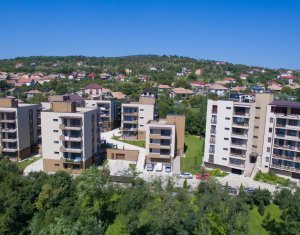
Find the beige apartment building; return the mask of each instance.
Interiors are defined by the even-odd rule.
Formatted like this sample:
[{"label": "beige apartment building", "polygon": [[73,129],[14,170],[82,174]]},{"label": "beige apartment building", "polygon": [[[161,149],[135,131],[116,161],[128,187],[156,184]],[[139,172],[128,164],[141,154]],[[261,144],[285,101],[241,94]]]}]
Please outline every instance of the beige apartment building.
[{"label": "beige apartment building", "polygon": [[146,124],[151,120],[155,120],[157,116],[156,105],[155,98],[149,97],[140,97],[139,102],[133,102],[126,104],[122,103],[121,114],[121,126],[122,138],[127,139],[146,139]]},{"label": "beige apartment building", "polygon": [[244,95],[228,100],[208,100],[207,111],[206,132],[204,158],[204,162],[207,167],[217,168],[239,174],[242,174],[249,177],[256,173],[261,165],[263,152],[263,146],[265,123],[267,112],[267,105],[273,101],[273,94],[256,94],[255,97],[250,95]]},{"label": "beige apartment building", "polygon": [[174,158],[183,156],[184,152],[184,145],[185,123],[185,115],[167,115],[166,119],[157,121],[149,121],[146,125],[146,163],[152,163],[156,164],[158,163],[169,164],[173,167]]},{"label": "beige apartment building", "polygon": [[48,110],[43,110],[41,114],[42,128],[43,167],[45,171],[52,172],[63,170],[71,171],[73,173],[79,173],[81,169],[84,169],[90,166],[94,163],[96,156],[99,150],[99,146],[98,144],[100,140],[98,124],[98,110],[94,108],[82,108],[76,107],[76,104],[69,102],[52,102]]},{"label": "beige apartment building", "polygon": [[0,121],[1,125],[0,132],[1,132],[0,139],[0,148],[2,155],[16,161],[24,159],[37,152],[38,136],[38,113],[39,105],[31,104],[18,103],[18,100],[14,98],[0,98]]},{"label": "beige apartment building", "polygon": [[265,130],[263,152],[262,171],[267,171],[269,170],[275,173],[295,178],[300,179],[300,102],[274,101],[267,106],[267,114]]},{"label": "beige apartment building", "polygon": [[106,132],[114,129],[119,127],[120,125],[121,120],[120,109],[120,102],[112,99],[113,100],[85,100],[85,106],[91,108],[97,108],[98,110],[99,119],[100,131],[102,132]]}]

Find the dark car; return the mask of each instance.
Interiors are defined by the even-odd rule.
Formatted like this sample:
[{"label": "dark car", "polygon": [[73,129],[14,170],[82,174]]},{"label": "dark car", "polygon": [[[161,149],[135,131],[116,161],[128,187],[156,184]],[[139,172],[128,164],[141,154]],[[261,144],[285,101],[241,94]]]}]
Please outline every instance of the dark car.
[{"label": "dark car", "polygon": [[237,192],[238,192],[236,188],[229,186],[228,185],[227,189],[230,195],[231,194],[237,194]]},{"label": "dark car", "polygon": [[244,190],[245,193],[251,193],[257,190],[255,189],[257,188],[249,187],[245,187]]}]

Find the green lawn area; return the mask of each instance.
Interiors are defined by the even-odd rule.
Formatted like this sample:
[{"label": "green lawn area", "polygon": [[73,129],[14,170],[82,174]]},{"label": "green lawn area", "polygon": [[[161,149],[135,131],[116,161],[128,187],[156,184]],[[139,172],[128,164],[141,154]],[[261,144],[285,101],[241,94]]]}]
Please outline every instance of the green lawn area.
[{"label": "green lawn area", "polygon": [[291,183],[291,181],[282,177],[278,176],[275,174],[271,172],[265,173],[259,172],[255,175],[254,180],[272,184],[276,185],[277,184],[283,186],[289,186]]},{"label": "green lawn area", "polygon": [[249,234],[252,235],[266,235],[270,234],[262,225],[263,221],[265,218],[268,212],[270,213],[271,217],[271,219],[275,219],[276,221],[280,221],[281,209],[280,211],[279,207],[273,204],[270,205],[266,207],[264,216],[261,216],[258,211],[258,209],[259,208],[255,207],[250,211],[249,226]]},{"label": "green lawn area", "polygon": [[133,145],[140,147],[145,148],[145,140],[127,140],[119,139],[122,137],[118,136],[114,136],[116,137],[113,137],[113,139],[118,140],[118,141]]},{"label": "green lawn area", "polygon": [[40,157],[33,157],[28,159],[27,159],[20,162],[16,162],[18,168],[23,171],[27,166],[36,161],[42,158]]},{"label": "green lawn area", "polygon": [[181,158],[181,169],[182,173],[184,171],[194,173],[198,173],[202,164],[204,152],[204,139],[197,136],[191,135],[186,135],[185,138],[185,143],[186,147],[185,158]]}]

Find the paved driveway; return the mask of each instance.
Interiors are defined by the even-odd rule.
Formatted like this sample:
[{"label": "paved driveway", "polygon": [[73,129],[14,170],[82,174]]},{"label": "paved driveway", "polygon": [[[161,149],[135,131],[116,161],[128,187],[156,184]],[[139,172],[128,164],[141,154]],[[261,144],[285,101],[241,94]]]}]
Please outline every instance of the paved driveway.
[{"label": "paved driveway", "polygon": [[28,175],[31,172],[36,172],[43,171],[43,160],[42,158],[33,163],[29,165],[24,169],[23,173],[24,175]]}]

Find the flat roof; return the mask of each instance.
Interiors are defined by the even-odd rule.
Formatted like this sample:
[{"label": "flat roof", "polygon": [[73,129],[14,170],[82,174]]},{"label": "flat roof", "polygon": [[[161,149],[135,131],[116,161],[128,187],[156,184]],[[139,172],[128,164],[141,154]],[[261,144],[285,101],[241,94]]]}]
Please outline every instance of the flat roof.
[{"label": "flat roof", "polygon": [[273,101],[270,105],[281,107],[287,107],[296,108],[300,108],[300,102],[296,102],[284,101]]}]

